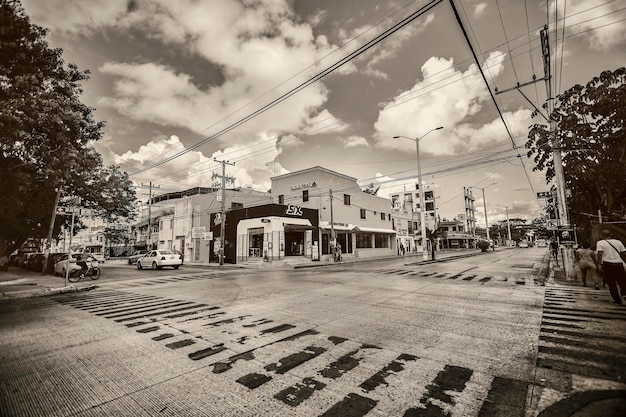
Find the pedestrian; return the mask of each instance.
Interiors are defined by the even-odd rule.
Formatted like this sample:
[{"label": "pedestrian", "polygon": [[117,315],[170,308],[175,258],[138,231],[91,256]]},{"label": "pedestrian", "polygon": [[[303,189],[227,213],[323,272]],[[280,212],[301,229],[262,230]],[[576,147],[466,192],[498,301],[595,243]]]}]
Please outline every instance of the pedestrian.
[{"label": "pedestrian", "polygon": [[336,260],[337,262],[341,262],[342,260],[342,256],[341,245],[339,244],[337,244],[336,249]]},{"label": "pedestrian", "polygon": [[620,240],[611,238],[611,231],[604,229],[601,234],[602,239],[597,242],[596,247],[596,268],[603,273],[605,282],[608,286],[612,297],[615,304],[623,304],[622,298],[626,295],[626,273],[625,269],[626,249]]},{"label": "pedestrian", "polygon": [[599,289],[599,282],[598,275],[596,271],[596,256],[594,251],[590,249],[589,244],[585,243],[581,243],[580,247],[574,252],[574,256],[579,265],[581,271],[581,275],[583,286],[587,287],[587,277],[593,280],[595,285],[595,290]]}]

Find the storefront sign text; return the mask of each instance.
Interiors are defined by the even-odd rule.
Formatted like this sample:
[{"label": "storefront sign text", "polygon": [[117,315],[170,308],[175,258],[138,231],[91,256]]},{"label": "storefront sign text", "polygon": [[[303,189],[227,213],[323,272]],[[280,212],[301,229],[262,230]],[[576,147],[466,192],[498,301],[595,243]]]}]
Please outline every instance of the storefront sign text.
[{"label": "storefront sign text", "polygon": [[292,204],[289,204],[287,207],[286,211],[286,215],[298,216],[302,216],[302,209],[300,206]]},{"label": "storefront sign text", "polygon": [[296,190],[300,189],[316,187],[317,184],[314,180],[313,182],[296,185],[292,186],[291,189],[292,190]]}]

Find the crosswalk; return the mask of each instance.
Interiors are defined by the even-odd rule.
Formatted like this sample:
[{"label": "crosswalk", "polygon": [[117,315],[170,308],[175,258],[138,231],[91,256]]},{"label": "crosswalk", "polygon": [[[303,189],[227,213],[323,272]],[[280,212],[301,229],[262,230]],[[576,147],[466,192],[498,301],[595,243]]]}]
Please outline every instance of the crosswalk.
[{"label": "crosswalk", "polygon": [[92,293],[76,293],[55,297],[56,302],[114,322],[196,363],[206,366],[216,378],[224,378],[242,389],[254,398],[263,398],[284,415],[341,416],[472,416],[487,417],[501,415],[522,416],[528,386],[527,382],[488,375],[456,364],[447,364],[406,353],[396,352],[335,335],[324,335],[313,329],[267,317],[260,317],[224,310],[220,306],[115,290],[104,290]]},{"label": "crosswalk", "polygon": [[[382,268],[369,271],[367,273],[402,276],[409,278],[432,278],[444,280],[451,280],[459,282],[467,282],[480,285],[489,284],[501,284],[517,286],[526,286],[530,287],[539,286],[545,286],[545,278],[532,274],[527,274],[522,276],[516,275],[510,276],[477,274],[471,272],[471,269],[467,271],[455,273],[451,272],[436,272],[424,270],[418,270],[406,268]],[[519,265],[518,268],[528,268],[524,265]]]},{"label": "crosswalk", "polygon": [[[537,366],[548,369],[570,373],[587,377],[604,379],[619,382],[626,382],[626,333],[623,329],[623,324],[626,319],[626,308],[610,304],[607,292],[578,287],[553,286],[546,288],[544,311],[541,324]],[[621,335],[615,335],[615,329],[620,329]]]}]

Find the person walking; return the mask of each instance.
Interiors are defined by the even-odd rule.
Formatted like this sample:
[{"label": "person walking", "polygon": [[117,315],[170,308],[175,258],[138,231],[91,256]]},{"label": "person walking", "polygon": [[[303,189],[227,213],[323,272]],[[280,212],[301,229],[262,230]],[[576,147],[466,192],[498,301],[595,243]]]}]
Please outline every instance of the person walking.
[{"label": "person walking", "polygon": [[604,274],[604,281],[608,285],[614,304],[624,304],[622,299],[626,294],[626,275],[624,259],[626,258],[626,249],[620,240],[611,238],[611,231],[604,229],[601,234],[603,238],[596,243],[596,268]]},{"label": "person walking", "polygon": [[598,275],[596,272],[596,257],[595,252],[591,249],[587,243],[582,243],[578,249],[574,252],[574,256],[579,265],[581,272],[581,277],[583,282],[583,286],[587,287],[587,277],[593,279],[595,286],[595,290],[599,289],[599,280]]}]

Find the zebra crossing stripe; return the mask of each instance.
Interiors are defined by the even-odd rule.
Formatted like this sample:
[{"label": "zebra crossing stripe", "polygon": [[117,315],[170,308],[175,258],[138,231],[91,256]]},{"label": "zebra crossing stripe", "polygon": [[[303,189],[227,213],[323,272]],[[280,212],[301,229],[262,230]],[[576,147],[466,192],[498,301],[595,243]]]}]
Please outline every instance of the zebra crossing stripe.
[{"label": "zebra crossing stripe", "polygon": [[376,406],[378,402],[374,400],[354,393],[350,393],[342,400],[334,405],[319,417],[361,417],[367,414]]},{"label": "zebra crossing stripe", "polygon": [[528,383],[518,380],[500,377],[494,377],[487,397],[483,403],[480,411],[478,417],[498,417],[502,416],[513,417],[524,417],[525,405],[528,387]]},{"label": "zebra crossing stripe", "polygon": [[[426,407],[414,407],[407,410],[404,415],[406,417],[415,417],[422,416],[443,417],[449,415],[442,407],[441,403],[454,407],[455,402],[453,398],[448,392],[453,391],[460,393],[464,390],[466,385],[473,373],[471,369],[457,366],[445,365],[444,370],[438,373],[432,383],[426,386],[426,391],[419,401]],[[432,400],[438,400],[437,402]]]}]

